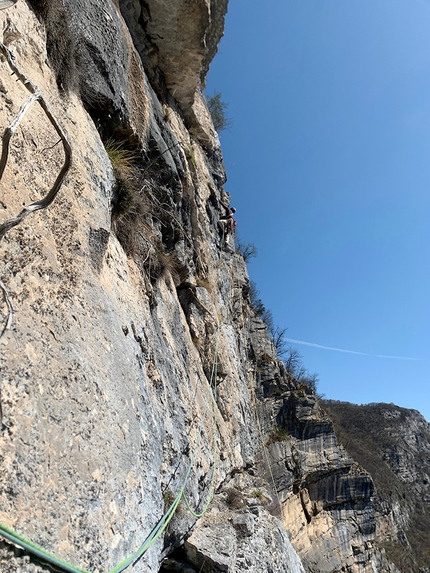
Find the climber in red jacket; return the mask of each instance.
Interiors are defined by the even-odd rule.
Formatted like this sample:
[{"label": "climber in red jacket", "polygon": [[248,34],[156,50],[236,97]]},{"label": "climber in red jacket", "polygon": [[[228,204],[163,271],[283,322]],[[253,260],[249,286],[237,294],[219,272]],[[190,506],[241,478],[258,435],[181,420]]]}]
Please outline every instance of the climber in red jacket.
[{"label": "climber in red jacket", "polygon": [[220,217],[218,224],[219,227],[226,239],[226,242],[228,242],[228,237],[233,234],[237,223],[234,218],[234,214],[237,210],[233,207],[230,207],[221,201],[220,200],[221,205],[225,208],[225,215]]}]

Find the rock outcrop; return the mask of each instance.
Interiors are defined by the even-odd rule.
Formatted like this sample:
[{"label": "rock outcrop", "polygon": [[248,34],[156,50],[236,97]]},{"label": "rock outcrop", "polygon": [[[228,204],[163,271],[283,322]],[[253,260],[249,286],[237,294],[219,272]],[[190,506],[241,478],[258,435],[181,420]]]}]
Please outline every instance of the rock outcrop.
[{"label": "rock outcrop", "polygon": [[387,553],[402,571],[428,573],[430,563],[430,554],[427,537],[430,525],[430,425],[416,410],[409,410],[390,404],[371,404],[363,406],[334,401],[325,401],[323,407],[334,420],[337,433],[352,456],[373,475],[376,487],[375,498],[377,536],[378,542],[386,548]]},{"label": "rock outcrop", "polygon": [[[71,143],[73,162],[63,186],[49,208],[31,214],[1,239],[0,278],[4,297],[0,317],[5,328],[13,311],[12,327],[1,331],[0,522],[66,561],[92,572],[110,571],[149,538],[148,549],[132,568],[137,572],[309,573],[347,571],[351,573],[396,572],[378,545],[373,479],[337,442],[332,423],[320,407],[312,389],[293,380],[278,357],[266,327],[251,304],[249,279],[243,257],[219,236],[216,222],[229,195],[223,187],[226,178],[218,138],[199,90],[223,29],[226,0],[161,1],[101,0],[21,0],[0,12],[3,40],[23,72],[40,90]],[[0,191],[0,225],[48,193],[63,163],[64,152],[43,108],[33,104],[13,137]],[[3,59],[0,63],[0,120],[3,130],[12,123],[28,93]],[[3,573],[31,573],[50,570],[41,560],[5,540],[0,541],[0,568]],[[151,534],[169,507],[177,510],[153,540]]]}]

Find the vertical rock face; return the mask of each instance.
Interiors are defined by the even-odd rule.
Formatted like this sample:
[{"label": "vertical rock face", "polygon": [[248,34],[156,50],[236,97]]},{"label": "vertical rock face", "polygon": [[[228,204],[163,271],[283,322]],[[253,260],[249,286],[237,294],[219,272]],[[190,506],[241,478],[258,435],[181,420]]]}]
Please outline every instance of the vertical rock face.
[{"label": "vertical rock face", "polygon": [[[137,572],[338,572],[363,573],[396,571],[378,545],[373,480],[337,442],[330,419],[322,411],[312,390],[291,378],[278,358],[265,326],[251,305],[249,280],[244,260],[218,233],[217,221],[229,196],[224,189],[225,176],[219,142],[199,90],[221,34],[226,0],[160,1],[20,0],[0,13],[3,43],[10,49],[23,73],[38,87],[70,140],[74,162],[60,191],[49,208],[30,215],[1,239],[0,278],[4,287],[0,317],[5,327],[12,307],[14,321],[1,337],[0,522],[62,559],[93,572],[110,570],[150,538],[148,549],[132,569]],[[48,193],[64,161],[64,154],[45,112],[37,103],[31,107],[13,137],[0,191],[0,225]],[[3,130],[14,121],[28,93],[22,81],[16,81],[5,59],[0,61],[0,121]],[[40,561],[3,539],[0,543],[0,570],[5,573],[47,571]],[[168,507],[177,511],[152,540],[151,534]]]},{"label": "vertical rock face", "polygon": [[144,62],[150,66],[149,74],[162,73],[167,88],[173,95],[184,111],[192,106],[198,86],[203,83],[211,61],[215,54],[224,29],[224,17],[227,10],[227,0],[177,0],[173,2],[165,0],[119,0],[119,5],[135,41],[136,47]]},{"label": "vertical rock face", "polygon": [[216,132],[211,124],[205,102],[200,90],[224,30],[224,21],[228,0],[148,0],[119,0],[120,9],[128,25],[136,47],[153,85],[159,94],[169,92],[177,102],[193,135],[207,147],[214,149],[213,139],[217,140]]}]

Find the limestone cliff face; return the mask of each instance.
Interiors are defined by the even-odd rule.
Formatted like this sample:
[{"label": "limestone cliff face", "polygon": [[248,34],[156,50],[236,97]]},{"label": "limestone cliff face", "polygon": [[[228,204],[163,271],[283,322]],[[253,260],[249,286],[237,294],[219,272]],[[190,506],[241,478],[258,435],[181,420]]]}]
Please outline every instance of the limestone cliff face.
[{"label": "limestone cliff face", "polygon": [[[335,572],[395,571],[376,544],[373,481],[336,442],[331,422],[321,410],[312,391],[288,377],[264,325],[250,305],[248,276],[243,258],[223,242],[216,229],[222,201],[229,201],[219,142],[199,89],[222,32],[226,0],[129,1],[125,0],[22,0],[0,12],[2,36],[24,74],[39,88],[71,142],[74,162],[57,197],[49,208],[30,215],[2,238],[0,276],[13,308],[13,323],[1,339],[0,521],[66,561],[91,571],[108,571],[137,549],[184,486],[185,494],[170,524],[133,568],[133,572]],[[13,137],[7,166],[1,183],[0,224],[45,195],[53,183],[64,160],[62,147],[43,110],[35,103]],[[0,63],[0,118],[2,130],[13,121],[28,93],[4,59]],[[2,573],[27,573],[50,569],[7,541],[0,541],[0,563]],[[1,308],[2,324],[7,325],[9,310],[6,298]]]},{"label": "limestone cliff face", "polygon": [[392,404],[371,404],[363,406],[333,401],[325,401],[323,407],[334,420],[337,434],[352,456],[373,475],[376,487],[375,496],[377,535],[378,542],[385,546],[388,554],[403,572],[418,572],[429,572],[430,554],[428,543],[428,532],[430,528],[430,425],[417,411],[404,409]]}]

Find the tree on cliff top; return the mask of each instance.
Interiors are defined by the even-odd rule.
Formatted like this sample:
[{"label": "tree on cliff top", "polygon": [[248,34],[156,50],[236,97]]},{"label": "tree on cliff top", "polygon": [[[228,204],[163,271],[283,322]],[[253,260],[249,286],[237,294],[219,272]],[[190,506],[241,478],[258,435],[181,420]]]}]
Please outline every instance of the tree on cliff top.
[{"label": "tree on cliff top", "polygon": [[206,96],[207,105],[212,118],[213,123],[215,128],[218,133],[230,127],[231,127],[232,123],[231,119],[227,118],[226,114],[227,104],[221,100],[222,92],[215,92],[213,96]]}]

